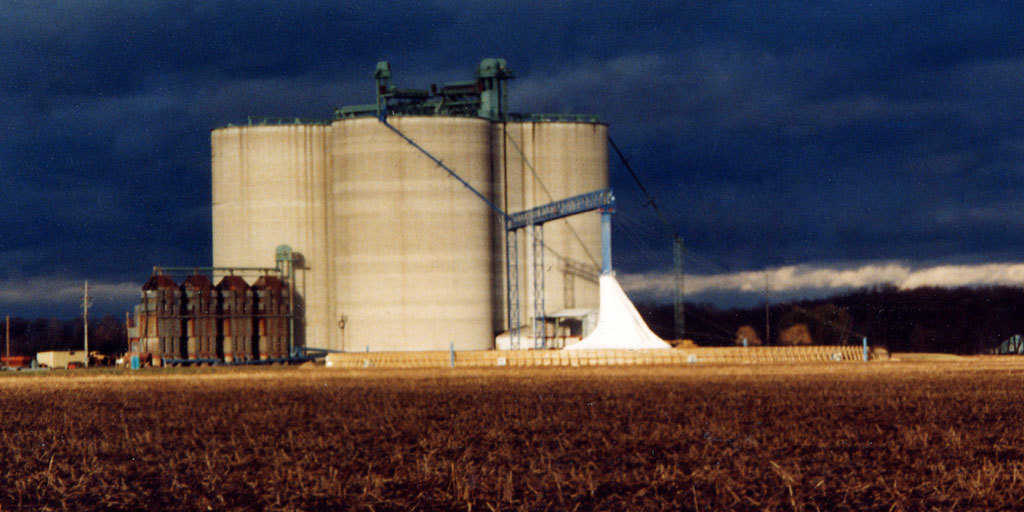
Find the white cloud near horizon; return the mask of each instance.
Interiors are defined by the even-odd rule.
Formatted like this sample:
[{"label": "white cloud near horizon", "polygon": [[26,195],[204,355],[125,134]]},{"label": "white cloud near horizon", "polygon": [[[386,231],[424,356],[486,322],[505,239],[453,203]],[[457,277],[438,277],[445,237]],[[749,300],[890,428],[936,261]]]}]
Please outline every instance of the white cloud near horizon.
[{"label": "white cloud near horizon", "polygon": [[[710,293],[774,293],[792,294],[802,292],[841,291],[883,285],[892,285],[904,290],[926,287],[956,288],[961,287],[1003,285],[1011,286],[1024,285],[1024,263],[1002,263],[918,266],[902,262],[881,262],[840,266],[814,265],[793,265],[761,270],[708,275],[685,275],[685,290],[687,295]],[[660,297],[673,297],[675,290],[674,274],[667,272],[622,274],[617,277],[624,288],[631,293]]]},{"label": "white cloud near horizon", "polygon": [[[687,274],[685,284],[686,296],[698,296],[704,294],[763,294],[766,288],[770,294],[794,296],[803,293],[818,296],[822,293],[837,292],[882,285],[892,285],[904,290],[926,287],[948,288],[997,285],[1024,286],[1024,263],[948,264],[925,266],[902,262],[871,262],[854,265],[792,265],[760,270],[707,275]],[[0,280],[0,304],[27,306],[52,306],[79,303],[82,299],[84,280],[48,277]],[[621,273],[617,278],[628,293],[651,297],[670,298],[674,296],[674,275],[669,272]],[[141,287],[139,283],[90,280],[90,295],[95,303],[132,303],[138,300]]]},{"label": "white cloud near horizon", "polygon": [[[0,303],[28,306],[64,305],[82,300],[85,280],[44,277],[37,277],[21,280],[9,279],[0,283]],[[90,297],[94,303],[100,302],[105,303],[137,300],[141,291],[141,285],[136,282],[106,282],[89,280]]]}]

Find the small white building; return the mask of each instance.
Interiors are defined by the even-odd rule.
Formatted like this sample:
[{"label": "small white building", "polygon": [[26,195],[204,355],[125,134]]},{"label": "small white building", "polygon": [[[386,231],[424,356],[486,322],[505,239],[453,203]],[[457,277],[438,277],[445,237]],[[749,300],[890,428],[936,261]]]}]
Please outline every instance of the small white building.
[{"label": "small white building", "polygon": [[84,366],[86,359],[86,352],[82,350],[72,351],[63,350],[65,351],[50,351],[38,352],[36,356],[37,363],[41,366],[44,366],[53,369],[67,368],[72,363],[78,363]]},{"label": "small white building", "polygon": [[[586,308],[564,309],[555,313],[547,314],[545,318],[545,333],[544,348],[551,349],[560,349],[580,341],[595,329],[598,321],[598,310]],[[533,336],[532,326],[524,326],[520,328],[518,350],[529,350],[537,348],[536,340]],[[510,333],[505,332],[495,336],[495,350],[513,350]]]}]

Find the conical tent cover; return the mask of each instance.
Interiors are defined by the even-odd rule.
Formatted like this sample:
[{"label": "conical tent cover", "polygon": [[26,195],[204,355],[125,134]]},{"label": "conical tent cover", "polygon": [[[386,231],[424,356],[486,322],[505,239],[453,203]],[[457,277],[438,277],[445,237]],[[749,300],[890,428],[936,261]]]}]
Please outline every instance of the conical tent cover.
[{"label": "conical tent cover", "polygon": [[605,274],[600,277],[600,309],[597,327],[591,334],[579,342],[565,347],[564,350],[596,349],[668,349],[672,347],[652,332],[640,316],[635,307],[612,274]]}]

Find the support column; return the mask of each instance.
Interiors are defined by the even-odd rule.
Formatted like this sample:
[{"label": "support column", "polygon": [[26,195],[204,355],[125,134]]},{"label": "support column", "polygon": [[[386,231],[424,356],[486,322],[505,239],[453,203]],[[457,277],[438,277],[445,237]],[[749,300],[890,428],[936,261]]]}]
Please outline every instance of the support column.
[{"label": "support column", "polygon": [[674,315],[675,319],[676,338],[682,341],[685,337],[685,285],[683,240],[681,236],[676,236],[674,240],[675,293]]},{"label": "support column", "polygon": [[545,285],[544,276],[545,272],[543,260],[544,247],[543,238],[543,224],[535,224],[533,228],[533,269],[534,313],[533,325],[534,337],[534,349],[546,348],[545,309],[544,299],[545,293]]},{"label": "support column", "polygon": [[510,349],[519,350],[520,328],[519,286],[518,267],[519,255],[518,251],[516,230],[508,229],[506,220],[506,293],[507,323],[510,340]]},{"label": "support column", "polygon": [[610,274],[612,270],[611,241],[611,218],[614,211],[610,209],[601,209],[601,216],[602,250],[602,275]]}]

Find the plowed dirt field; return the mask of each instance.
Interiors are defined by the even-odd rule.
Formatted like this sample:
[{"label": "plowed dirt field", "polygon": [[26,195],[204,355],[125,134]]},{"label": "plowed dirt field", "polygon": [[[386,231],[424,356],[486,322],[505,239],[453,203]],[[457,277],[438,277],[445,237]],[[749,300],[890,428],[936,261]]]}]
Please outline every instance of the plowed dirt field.
[{"label": "plowed dirt field", "polygon": [[979,358],[955,361],[631,368],[410,371],[347,371],[294,368],[103,373],[90,370],[0,377],[0,510],[859,510],[1010,510],[1024,507],[1024,358]]}]

